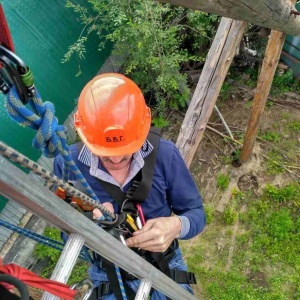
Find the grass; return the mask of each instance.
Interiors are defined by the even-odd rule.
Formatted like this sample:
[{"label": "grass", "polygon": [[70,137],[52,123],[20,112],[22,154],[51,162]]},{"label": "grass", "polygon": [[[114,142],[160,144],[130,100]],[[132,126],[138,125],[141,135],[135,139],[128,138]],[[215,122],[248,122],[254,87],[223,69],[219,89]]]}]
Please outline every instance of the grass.
[{"label": "grass", "polygon": [[285,166],[295,166],[299,165],[299,158],[300,152],[298,148],[300,128],[300,122],[294,119],[289,113],[283,112],[278,120],[271,125],[273,129],[263,130],[265,131],[260,131],[258,137],[264,146],[264,149],[268,159],[266,159],[266,165],[267,173],[273,175],[280,174],[286,171]]},{"label": "grass", "polygon": [[[190,269],[195,272],[200,286],[199,296],[202,300],[211,299],[238,300],[242,299],[273,300],[300,299],[300,257],[299,253],[300,237],[300,219],[299,215],[300,199],[300,187],[298,183],[292,183],[280,188],[271,185],[267,185],[261,197],[239,197],[239,201],[235,201],[237,218],[233,223],[227,222],[221,217],[215,217],[213,222],[208,225],[204,233],[199,237],[193,240],[192,247],[189,247],[190,242],[181,242]],[[239,230],[233,239],[233,226],[238,222]],[[229,263],[229,250],[234,245],[234,250],[231,263]],[[238,208],[246,204],[247,210],[240,214]]]},{"label": "grass", "polygon": [[[258,174],[264,184],[264,177],[270,182],[280,174],[286,184],[280,186],[267,184],[260,194],[252,193],[243,194],[239,191],[231,191],[232,196],[223,213],[217,212],[210,206],[209,211],[209,223],[203,233],[190,241],[181,241],[181,245],[190,270],[195,272],[198,283],[195,287],[196,295],[200,300],[249,300],[300,300],[300,184],[294,177],[290,177],[283,165],[299,175],[299,160],[300,156],[299,145],[300,121],[287,112],[282,112],[279,118],[268,124],[267,129],[260,131],[258,136],[261,149],[264,156],[264,174]],[[231,179],[221,171],[216,179],[218,188],[223,191],[227,189]],[[230,155],[219,158],[224,165],[230,163]],[[231,174],[227,165],[226,174]],[[210,199],[204,199],[209,206]]]},{"label": "grass", "polygon": [[219,173],[217,180],[217,186],[222,190],[226,190],[229,185],[230,181],[230,177],[228,175],[220,174]]},{"label": "grass", "polygon": [[[47,258],[48,263],[47,267],[43,269],[41,276],[45,278],[50,278],[56,265],[58,260],[61,253],[60,251],[53,248],[47,245],[44,245],[40,243],[36,247],[34,254],[36,257],[42,260]],[[78,259],[73,269],[68,282],[70,286],[74,284],[79,282],[85,278],[87,278],[88,262]],[[44,236],[57,241],[62,242],[60,236],[60,232],[57,228],[53,227],[47,227],[44,232]]]}]

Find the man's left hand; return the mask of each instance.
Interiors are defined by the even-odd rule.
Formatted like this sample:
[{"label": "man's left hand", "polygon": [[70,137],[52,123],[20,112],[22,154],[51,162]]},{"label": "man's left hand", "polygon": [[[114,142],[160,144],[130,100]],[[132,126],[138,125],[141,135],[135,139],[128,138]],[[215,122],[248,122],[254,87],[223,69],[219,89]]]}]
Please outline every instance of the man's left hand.
[{"label": "man's left hand", "polygon": [[174,239],[178,237],[181,231],[181,222],[178,216],[172,216],[170,217],[162,217],[154,219],[148,220],[142,229],[137,231],[133,233],[133,237],[127,239],[126,243],[128,247],[135,247],[139,248],[153,252],[162,252],[166,251]]}]

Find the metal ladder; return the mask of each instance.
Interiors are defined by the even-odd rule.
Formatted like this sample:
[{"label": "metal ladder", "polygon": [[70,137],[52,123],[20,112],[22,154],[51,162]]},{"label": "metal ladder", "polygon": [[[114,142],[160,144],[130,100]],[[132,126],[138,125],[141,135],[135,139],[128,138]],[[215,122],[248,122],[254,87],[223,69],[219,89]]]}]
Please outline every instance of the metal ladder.
[{"label": "metal ladder", "polygon": [[[104,257],[136,277],[142,280],[136,295],[135,300],[143,300],[147,299],[152,287],[161,292],[171,299],[178,300],[198,300],[195,296],[189,293],[168,277],[102,229],[66,203],[62,201],[46,188],[39,182],[32,182],[28,175],[6,159],[0,155],[0,193],[10,200],[15,201],[36,215],[45,220],[62,231],[69,233],[69,238],[67,242],[51,277],[53,280],[66,283],[84,244],[90,249]],[[59,298],[48,293],[44,293],[42,300],[54,300]]]}]

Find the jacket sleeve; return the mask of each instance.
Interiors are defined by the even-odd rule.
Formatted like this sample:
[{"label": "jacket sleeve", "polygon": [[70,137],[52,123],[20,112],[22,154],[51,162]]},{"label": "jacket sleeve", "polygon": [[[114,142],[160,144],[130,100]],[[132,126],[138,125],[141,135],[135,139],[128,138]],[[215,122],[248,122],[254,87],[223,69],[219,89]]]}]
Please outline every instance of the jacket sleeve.
[{"label": "jacket sleeve", "polygon": [[206,218],[202,201],[202,199],[198,190],[196,184],[179,151],[173,143],[172,151],[168,154],[170,158],[168,162],[166,175],[167,179],[167,197],[173,212],[181,218],[182,222],[182,229],[183,231],[180,237],[182,239],[189,239],[195,236],[203,230],[206,224]]}]

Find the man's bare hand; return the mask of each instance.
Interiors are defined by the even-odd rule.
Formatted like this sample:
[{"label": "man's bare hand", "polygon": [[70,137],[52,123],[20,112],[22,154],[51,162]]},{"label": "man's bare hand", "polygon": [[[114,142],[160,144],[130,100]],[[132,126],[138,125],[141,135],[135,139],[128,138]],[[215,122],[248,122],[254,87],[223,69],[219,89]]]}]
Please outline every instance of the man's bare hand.
[{"label": "man's bare hand", "polygon": [[176,216],[172,216],[170,217],[162,217],[154,219],[148,220],[142,229],[137,231],[133,233],[133,237],[127,239],[126,243],[128,247],[135,247],[154,252],[162,252],[166,251],[174,239],[178,237],[181,231],[181,223],[180,219]]}]

